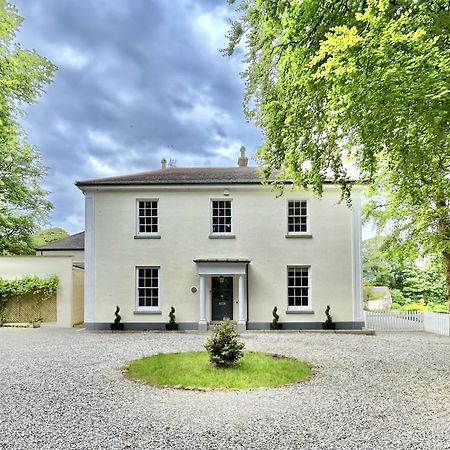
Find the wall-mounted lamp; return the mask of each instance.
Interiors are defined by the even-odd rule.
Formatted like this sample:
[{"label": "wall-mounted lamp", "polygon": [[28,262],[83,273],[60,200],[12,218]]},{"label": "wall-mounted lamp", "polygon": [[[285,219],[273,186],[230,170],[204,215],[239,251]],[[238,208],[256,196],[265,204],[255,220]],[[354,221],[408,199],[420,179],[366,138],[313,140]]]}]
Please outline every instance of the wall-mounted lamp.
[{"label": "wall-mounted lamp", "polygon": [[225,196],[229,196],[229,190],[228,189],[224,189],[223,195]]},{"label": "wall-mounted lamp", "polygon": [[225,279],[226,278],[222,275],[220,275],[219,278],[219,283],[223,284]]}]

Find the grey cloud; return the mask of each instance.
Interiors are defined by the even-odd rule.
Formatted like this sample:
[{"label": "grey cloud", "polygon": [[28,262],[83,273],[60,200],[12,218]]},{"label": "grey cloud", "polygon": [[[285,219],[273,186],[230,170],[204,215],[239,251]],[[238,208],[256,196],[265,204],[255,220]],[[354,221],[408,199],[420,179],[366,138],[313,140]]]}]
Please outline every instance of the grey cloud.
[{"label": "grey cloud", "polygon": [[[254,151],[260,140],[260,132],[245,122],[241,108],[243,84],[238,75],[239,63],[223,57],[211,42],[211,38],[199,24],[201,14],[211,14],[207,19],[220,30],[224,23],[223,10],[225,2],[180,0],[168,2],[164,0],[153,1],[129,0],[125,2],[65,0],[45,0],[38,2],[16,0],[16,4],[25,20],[17,39],[27,48],[34,48],[60,65],[59,69],[44,98],[30,108],[24,124],[32,142],[38,147],[49,170],[45,183],[52,192],[51,199],[55,205],[51,223],[76,231],[73,217],[83,216],[83,196],[72,184],[74,180],[111,175],[105,172],[125,173],[158,166],[162,151],[167,158],[175,156],[180,164],[193,161],[198,164],[235,164],[238,149],[228,156],[218,155],[217,150],[239,143]],[[99,165],[92,164],[93,158]]]}]

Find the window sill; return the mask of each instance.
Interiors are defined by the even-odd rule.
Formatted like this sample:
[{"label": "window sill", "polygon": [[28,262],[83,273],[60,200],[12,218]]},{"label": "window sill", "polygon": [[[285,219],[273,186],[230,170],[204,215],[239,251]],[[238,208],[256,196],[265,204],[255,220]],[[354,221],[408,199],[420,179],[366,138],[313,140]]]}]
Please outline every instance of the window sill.
[{"label": "window sill", "polygon": [[152,234],[150,235],[136,235],[135,234],[134,239],[161,239],[161,235],[159,234]]},{"label": "window sill", "polygon": [[286,309],[286,314],[314,314],[314,311],[312,310],[302,310],[288,309],[287,311]]},{"label": "window sill", "polygon": [[286,234],[285,237],[288,238],[310,238],[314,237],[310,234],[298,234],[292,233],[290,234]]},{"label": "window sill", "polygon": [[132,313],[135,315],[161,315],[162,313],[162,311],[160,310],[136,310]]},{"label": "window sill", "polygon": [[236,236],[233,234],[210,234],[209,237],[209,239],[235,239]]}]

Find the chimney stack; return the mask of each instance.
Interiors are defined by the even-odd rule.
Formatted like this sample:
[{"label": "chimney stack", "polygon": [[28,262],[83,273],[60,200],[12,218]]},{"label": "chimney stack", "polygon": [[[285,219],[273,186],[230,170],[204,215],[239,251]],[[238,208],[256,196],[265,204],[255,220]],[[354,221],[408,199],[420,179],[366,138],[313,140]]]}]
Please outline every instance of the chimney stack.
[{"label": "chimney stack", "polygon": [[243,146],[241,146],[240,151],[240,156],[238,160],[238,166],[241,167],[247,167],[248,165],[248,159],[246,156],[246,148]]},{"label": "chimney stack", "polygon": [[166,169],[166,166],[167,162],[165,158],[164,158],[162,159],[161,160],[161,169]]}]

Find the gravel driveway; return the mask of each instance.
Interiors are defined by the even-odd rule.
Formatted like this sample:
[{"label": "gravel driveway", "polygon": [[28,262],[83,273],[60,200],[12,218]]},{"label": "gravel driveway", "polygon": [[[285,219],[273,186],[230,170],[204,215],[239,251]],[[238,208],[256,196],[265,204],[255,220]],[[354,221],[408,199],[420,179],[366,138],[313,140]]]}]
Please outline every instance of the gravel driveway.
[{"label": "gravel driveway", "polygon": [[315,366],[316,375],[307,382],[282,388],[227,392],[200,392],[156,388],[123,379],[121,366],[129,360],[153,353],[201,349],[207,335],[183,333],[96,333],[73,329],[10,329],[0,328],[0,449],[184,449],[450,449],[450,338],[423,333],[386,333],[375,336],[292,333],[246,333],[244,339],[248,349],[275,352],[307,360]]}]

